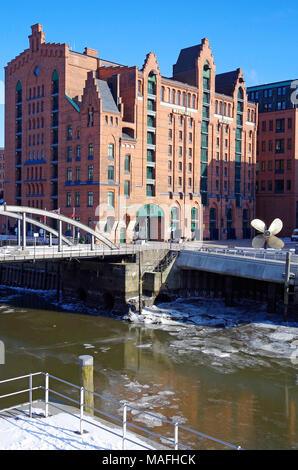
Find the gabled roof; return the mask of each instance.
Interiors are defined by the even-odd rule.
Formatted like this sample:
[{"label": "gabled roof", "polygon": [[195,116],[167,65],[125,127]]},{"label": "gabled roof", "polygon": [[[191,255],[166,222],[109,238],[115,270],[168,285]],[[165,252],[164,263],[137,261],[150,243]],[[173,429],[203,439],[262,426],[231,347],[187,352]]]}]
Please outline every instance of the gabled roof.
[{"label": "gabled roof", "polygon": [[215,91],[218,93],[224,94],[229,96],[233,96],[234,91],[235,87],[239,74],[239,69],[237,69],[237,70],[229,72],[216,75],[215,80]]},{"label": "gabled roof", "polygon": [[105,111],[120,114],[120,113],[114,99],[110,89],[107,82],[103,80],[97,79],[95,79],[96,84],[99,90],[101,99],[102,101],[102,107],[103,111]]},{"label": "gabled roof", "polygon": [[173,67],[173,69],[174,75],[178,73],[184,72],[190,70],[192,70],[195,66],[195,62],[198,57],[200,54],[201,49],[202,45],[200,44],[198,45],[192,46],[187,48],[181,49],[178,59],[176,63]]}]

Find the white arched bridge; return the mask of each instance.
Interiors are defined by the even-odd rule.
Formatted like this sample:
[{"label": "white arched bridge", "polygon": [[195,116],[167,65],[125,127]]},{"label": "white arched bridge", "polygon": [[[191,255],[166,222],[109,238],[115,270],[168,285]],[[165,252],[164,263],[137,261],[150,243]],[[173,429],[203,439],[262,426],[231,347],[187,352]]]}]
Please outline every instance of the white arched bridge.
[{"label": "white arched bridge", "polygon": [[[30,207],[17,206],[4,204],[3,206],[0,206],[0,215],[12,218],[17,220],[18,230],[17,228],[18,245],[22,247],[23,251],[26,247],[26,240],[27,224],[30,224],[42,229],[50,235],[50,245],[53,235],[58,238],[58,251],[61,251],[63,242],[69,246],[73,244],[67,237],[63,236],[62,229],[62,222],[66,223],[70,226],[75,227],[80,230],[89,235],[91,239],[91,250],[94,250],[95,239],[106,246],[111,249],[116,249],[117,247],[108,239],[98,232],[76,220],[54,212]],[[35,219],[31,216],[38,216],[47,219],[53,219],[58,221],[58,230],[56,230],[46,224]]]}]

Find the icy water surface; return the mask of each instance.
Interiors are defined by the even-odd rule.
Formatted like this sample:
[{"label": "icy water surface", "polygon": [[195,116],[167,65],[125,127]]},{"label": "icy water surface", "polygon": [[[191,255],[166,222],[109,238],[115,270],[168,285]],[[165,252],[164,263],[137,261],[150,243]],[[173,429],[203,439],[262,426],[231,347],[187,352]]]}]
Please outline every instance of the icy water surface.
[{"label": "icy water surface", "polygon": [[[145,425],[151,430],[170,437],[174,434],[171,426],[163,426],[160,418],[167,418],[228,442],[250,449],[298,449],[297,425],[298,399],[298,325],[292,318],[286,326],[280,317],[266,314],[264,305],[247,302],[228,309],[221,301],[202,299],[180,300],[145,309],[142,316],[131,314],[124,320],[101,316],[77,303],[67,306],[55,305],[55,293],[32,293],[2,288],[0,310],[0,338],[6,345],[6,364],[0,366],[0,377],[5,378],[41,370],[79,384],[78,355],[92,354],[95,364],[95,389],[100,394],[130,403],[138,408],[156,413],[157,419],[131,412],[136,424]],[[207,440],[199,440],[185,433],[182,437],[194,448],[223,448]],[[122,411],[113,404],[99,399],[95,406],[120,417]],[[76,399],[76,392],[65,385],[55,385],[55,389]],[[16,403],[20,398],[6,400],[5,407]],[[12,390],[11,384],[0,390]]]}]

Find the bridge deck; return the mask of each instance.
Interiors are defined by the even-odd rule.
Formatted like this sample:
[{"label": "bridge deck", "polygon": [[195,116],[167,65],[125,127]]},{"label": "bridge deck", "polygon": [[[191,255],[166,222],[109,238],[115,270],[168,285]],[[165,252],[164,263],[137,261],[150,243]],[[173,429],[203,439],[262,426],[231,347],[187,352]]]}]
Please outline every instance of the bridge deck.
[{"label": "bridge deck", "polygon": [[[19,247],[7,246],[0,249],[0,263],[10,263],[36,260],[51,260],[81,258],[111,257],[137,254],[141,251],[167,249],[181,252],[176,264],[180,269],[201,270],[217,273],[282,283],[284,282],[286,251],[264,250],[255,250],[238,248],[232,249],[227,247],[204,245],[197,242],[181,243],[158,243],[150,242],[142,245],[134,244],[120,244],[114,250],[102,245],[95,245],[92,251],[91,245],[83,244],[72,246],[62,246],[60,252],[58,246],[31,246],[23,250]],[[298,255],[292,253],[291,258],[291,277],[298,285]]]}]

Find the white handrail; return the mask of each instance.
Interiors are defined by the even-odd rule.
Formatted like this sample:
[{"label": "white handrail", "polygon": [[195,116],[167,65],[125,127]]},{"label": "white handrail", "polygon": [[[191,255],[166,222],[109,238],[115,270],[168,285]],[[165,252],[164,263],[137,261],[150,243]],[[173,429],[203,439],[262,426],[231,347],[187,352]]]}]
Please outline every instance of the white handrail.
[{"label": "white handrail", "polygon": [[[130,442],[136,444],[145,449],[150,449],[142,443],[133,440],[127,437],[127,425],[156,437],[161,440],[168,441],[173,445],[175,450],[178,450],[180,445],[181,447],[193,450],[181,442],[179,442],[179,428],[184,429],[194,434],[221,444],[230,448],[242,451],[242,447],[234,445],[192,429],[156,415],[152,413],[139,409],[125,403],[101,395],[97,393],[71,383],[45,372],[38,372],[25,375],[0,381],[0,385],[6,383],[27,378],[29,378],[29,389],[18,391],[3,395],[0,395],[0,399],[16,395],[22,393],[29,392],[29,415],[32,419],[33,403],[33,390],[42,389],[45,391],[45,418],[48,418],[48,408],[50,403],[49,398],[49,393],[51,392],[56,394],[63,398],[79,404],[80,414],[78,416],[67,410],[61,408],[52,402],[51,405],[56,408],[79,419],[79,433],[83,434],[83,422],[104,429],[108,432],[122,438],[122,449],[125,450],[125,442]],[[129,423],[127,419],[127,413],[128,409],[135,410],[142,414],[157,418],[162,422],[170,424],[174,426],[174,439],[170,439],[133,423]],[[104,412],[94,407],[91,407],[84,403],[84,392],[90,393],[105,400],[110,401],[123,407],[123,412],[122,421],[117,417]],[[116,421],[122,422],[122,435],[118,434],[111,430],[104,428],[97,424],[86,419],[84,412],[84,407],[104,415]],[[80,401],[75,400],[50,388],[49,383],[50,378],[74,387],[80,391]],[[41,375],[45,376],[45,385],[33,387],[33,376]]]}]

